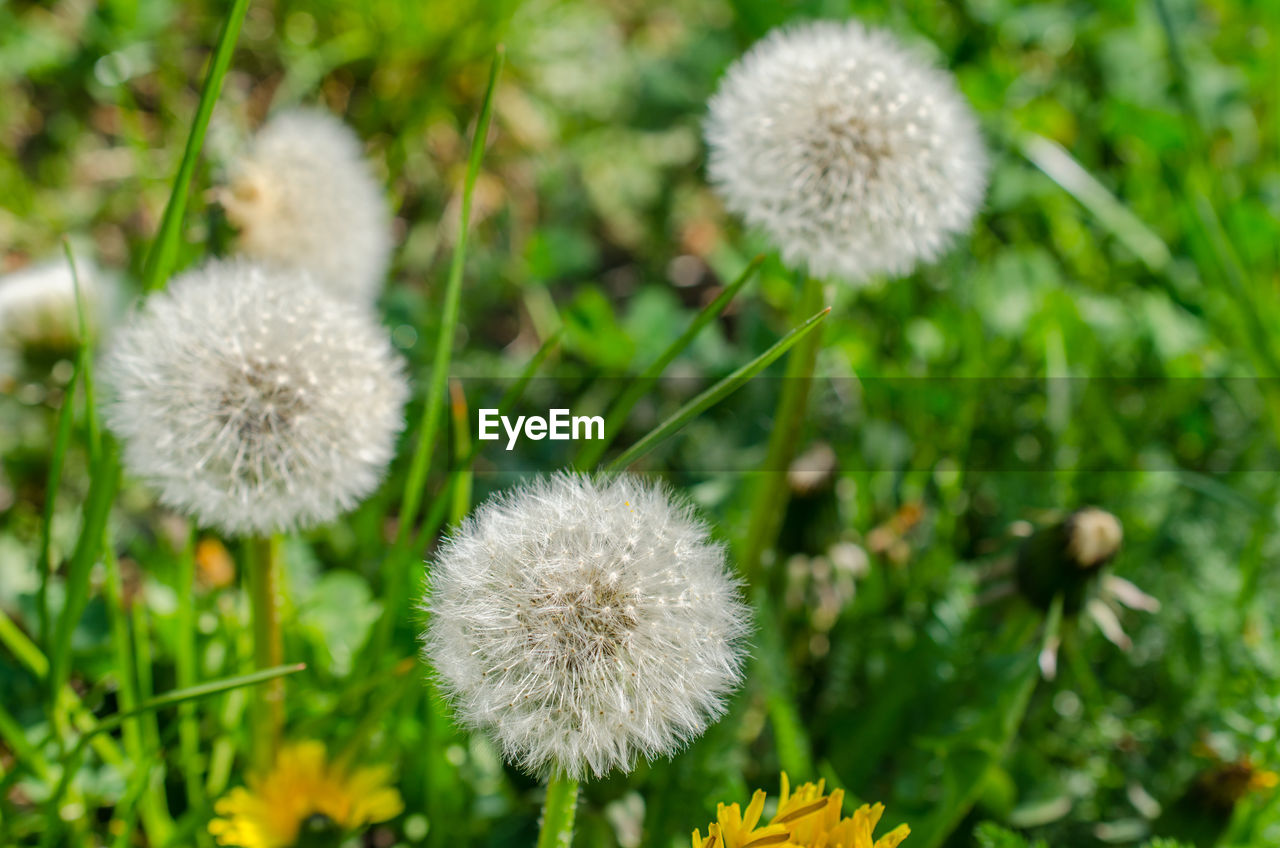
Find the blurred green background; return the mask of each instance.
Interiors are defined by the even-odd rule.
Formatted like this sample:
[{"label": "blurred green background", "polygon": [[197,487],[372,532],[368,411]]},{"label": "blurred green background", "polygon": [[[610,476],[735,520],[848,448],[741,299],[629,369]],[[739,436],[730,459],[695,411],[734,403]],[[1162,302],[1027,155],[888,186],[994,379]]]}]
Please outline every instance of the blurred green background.
[{"label": "blurred green background", "polygon": [[[230,248],[230,229],[206,194],[229,157],[273,108],[320,103],[353,125],[389,189],[400,247],[380,310],[420,389],[430,363],[468,141],[496,44],[508,51],[476,204],[454,373],[476,383],[514,376],[557,328],[564,334],[529,403],[566,398],[577,413],[607,404],[619,376],[643,369],[765,244],[727,217],[706,185],[700,120],[721,71],[767,29],[794,19],[851,16],[886,27],[951,69],[979,115],[995,160],[991,189],[973,235],[932,268],[863,289],[836,286],[803,446],[822,473],[796,490],[771,580],[782,626],[762,626],[760,660],[727,718],[682,754],[586,786],[578,846],[682,845],[726,803],[775,786],[783,761],[811,763],[811,773],[913,825],[910,846],[1017,845],[1016,837],[974,827],[988,819],[1058,846],[1139,845],[1154,834],[1234,847],[1280,845],[1280,803],[1275,792],[1243,792],[1226,769],[1278,767],[1277,536],[1280,140],[1280,5],[1268,2],[924,2],[369,0],[359,3],[253,2],[212,125],[189,210],[182,265]],[[0,3],[0,272],[58,255],[64,234],[132,284],[159,221],[224,7],[195,2]],[[380,611],[416,602],[384,593],[379,567],[407,463],[402,455],[383,490],[347,520],[290,542],[286,655],[310,668],[289,682],[290,735],[364,744],[363,760],[394,762],[407,813],[366,836],[369,845],[532,845],[540,799],[535,780],[503,766],[487,741],[456,732],[429,701],[421,666],[383,672],[416,651],[412,626],[398,630],[393,656],[359,661]],[[1033,665],[1044,616],[1001,583],[1022,533],[1088,503],[1117,514],[1127,540],[1112,569],[1161,601],[1160,612],[1123,615],[1132,650],[1119,651],[1086,618],[1065,620],[1057,677],[1044,681]],[[34,630],[35,554],[65,353],[27,350],[0,395],[0,606],[23,630]],[[759,379],[644,461],[687,490],[728,539],[741,532],[750,470],[762,460],[778,380]],[[117,504],[117,535],[133,632],[154,692],[173,688],[174,567],[187,531],[132,484]],[[636,411],[617,444],[627,446],[693,392],[761,352],[786,330],[795,280],[774,259]],[[234,675],[248,663],[245,606],[214,546],[199,563],[197,606],[201,678]],[[200,703],[201,756],[214,790],[241,781],[243,692]],[[0,844],[36,844],[47,788],[1,740]],[[114,665],[102,597],[94,597],[77,634],[74,678],[84,700],[99,713],[114,709]],[[126,772],[90,759],[79,775],[85,845],[109,844],[113,810],[136,802]],[[173,715],[160,713],[152,740],[184,844],[203,844],[208,806],[189,805],[181,790]],[[32,740],[46,736],[37,681],[0,650],[2,706]],[[54,525],[54,556],[69,554],[88,482],[83,451],[70,453]],[[514,479],[491,453],[476,476],[476,499]],[[802,751],[780,750],[773,722],[795,717]],[[519,468],[549,468],[563,457],[535,452],[519,456]],[[786,693],[781,712],[765,693]]]}]

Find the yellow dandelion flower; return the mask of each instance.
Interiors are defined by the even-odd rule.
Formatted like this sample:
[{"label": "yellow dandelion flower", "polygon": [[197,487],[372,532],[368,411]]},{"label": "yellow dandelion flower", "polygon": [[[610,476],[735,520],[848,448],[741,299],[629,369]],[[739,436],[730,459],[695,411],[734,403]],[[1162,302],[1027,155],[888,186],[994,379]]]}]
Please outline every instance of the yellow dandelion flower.
[{"label": "yellow dandelion flower", "polygon": [[884,811],[883,804],[863,805],[848,817],[842,817],[843,790],[834,790],[829,795],[824,792],[824,782],[802,784],[791,793],[788,777],[785,772],[781,776],[781,791],[776,814],[767,824],[760,825],[767,794],[762,790],[756,791],[744,814],[737,803],[718,805],[716,822],[709,825],[709,834],[704,838],[698,829],[692,833],[692,848],[896,848],[909,834],[908,826],[903,824],[876,840],[871,836]]},{"label": "yellow dandelion flower", "polygon": [[323,744],[315,741],[303,741],[282,747],[274,766],[267,774],[251,776],[246,787],[233,789],[215,804],[217,816],[209,823],[208,829],[220,845],[244,848],[293,848],[310,833],[329,832],[338,835],[349,833],[367,825],[391,819],[403,810],[402,800],[396,789],[389,785],[390,769],[384,766],[352,767],[329,761]]}]

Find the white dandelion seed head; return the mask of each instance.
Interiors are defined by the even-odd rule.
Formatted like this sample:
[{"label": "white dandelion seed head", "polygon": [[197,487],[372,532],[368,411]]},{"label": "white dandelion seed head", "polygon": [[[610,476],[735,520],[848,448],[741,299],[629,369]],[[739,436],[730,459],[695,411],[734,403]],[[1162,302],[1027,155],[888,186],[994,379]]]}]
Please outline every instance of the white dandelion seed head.
[{"label": "white dandelion seed head", "polygon": [[[66,258],[59,256],[0,276],[0,344],[14,348],[35,347],[62,350],[74,347],[80,338],[79,317],[76,298],[76,279]],[[123,311],[124,298],[118,277],[99,268],[88,256],[75,255],[80,297],[89,331],[99,336],[106,332]]]},{"label": "white dandelion seed head", "polygon": [[443,545],[431,567],[425,652],[463,720],[494,735],[508,760],[536,773],[562,772],[576,778],[632,767],[639,755],[649,758],[674,752],[724,712],[725,700],[740,680],[750,614],[726,565],[725,553],[687,506],[661,487],[627,475],[594,479],[583,475],[563,473],[514,488],[485,502]]},{"label": "white dandelion seed head", "polygon": [[304,269],[335,294],[371,302],[378,296],[387,271],[392,246],[391,215],[385,195],[362,151],[361,144],[354,132],[337,118],[320,110],[294,109],[275,115],[258,131],[245,154],[229,166],[229,183],[218,195],[229,219],[240,231],[239,248],[247,257]]},{"label": "white dandelion seed head", "polygon": [[129,471],[154,487],[163,503],[229,535],[263,534],[324,523],[352,508],[378,485],[403,425],[402,408],[408,392],[402,364],[372,314],[321,291],[303,272],[237,260],[211,264],[176,277],[165,291],[154,294],[114,336],[101,369],[110,398],[105,408],[106,421],[123,443],[123,461]]},{"label": "white dandelion seed head", "polygon": [[773,31],[729,69],[710,103],[705,133],[710,152],[709,177],[728,208],[768,236],[788,264],[818,276],[834,276],[856,283],[878,274],[900,275],[940,255],[956,235],[968,230],[984,195],[988,164],[977,122],[949,73],[932,66],[886,34],[854,22],[821,21]]}]

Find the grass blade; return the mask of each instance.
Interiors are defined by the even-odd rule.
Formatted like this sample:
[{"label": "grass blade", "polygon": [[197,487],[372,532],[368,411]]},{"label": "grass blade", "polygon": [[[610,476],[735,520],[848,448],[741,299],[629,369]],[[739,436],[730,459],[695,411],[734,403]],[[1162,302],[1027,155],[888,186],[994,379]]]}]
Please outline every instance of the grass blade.
[{"label": "grass blade", "polygon": [[666,369],[694,340],[708,324],[720,315],[737,294],[763,264],[764,256],[756,256],[730,285],[724,288],[714,300],[700,311],[684,332],[666,348],[656,360],[628,385],[606,414],[604,439],[586,442],[575,462],[577,469],[586,469],[595,466],[616,437],[630,412],[656,379],[662,375]]},{"label": "grass blade", "polygon": [[204,84],[179,167],[162,218],[159,230],[145,261],[142,277],[143,290],[150,291],[163,287],[173,267],[176,257],[191,183],[213,110],[229,67],[241,27],[249,5],[249,0],[234,0],[224,22]]},{"label": "grass blade", "polygon": [[117,450],[112,446],[107,448],[99,462],[95,465],[83,514],[83,522],[78,539],[67,569],[66,581],[66,600],[53,637],[53,648],[50,663],[49,691],[52,697],[61,690],[68,678],[72,634],[88,602],[90,574],[100,552],[110,511],[119,483],[119,460]]},{"label": "grass blade", "polygon": [[473,193],[481,164],[491,118],[493,96],[504,59],[504,52],[500,47],[494,58],[471,145],[461,200],[461,219],[446,286],[443,318],[429,380],[424,410],[404,491],[396,546],[403,546],[409,541],[419,510],[442,413],[453,343],[456,335],[463,273],[465,262]]},{"label": "grass blade", "polygon": [[828,306],[794,329],[763,353],[684,405],[675,413],[608,465],[606,471],[618,471],[624,469],[682,428],[692,420],[724,399],[781,356],[818,326],[831,311]]},{"label": "grass blade", "polygon": [[1017,146],[1023,156],[1092,213],[1098,222],[1130,250],[1152,271],[1160,272],[1166,269],[1171,260],[1171,253],[1163,240],[1072,157],[1069,152],[1056,142],[1034,133],[1026,133],[1017,138]]}]

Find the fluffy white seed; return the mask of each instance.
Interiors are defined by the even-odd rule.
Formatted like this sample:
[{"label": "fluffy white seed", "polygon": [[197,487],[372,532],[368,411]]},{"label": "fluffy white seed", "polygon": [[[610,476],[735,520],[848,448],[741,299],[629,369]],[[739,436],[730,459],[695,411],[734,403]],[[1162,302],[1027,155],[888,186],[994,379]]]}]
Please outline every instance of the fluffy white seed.
[{"label": "fluffy white seed", "polygon": [[724,700],[739,682],[750,615],[726,566],[725,554],[688,507],[661,487],[632,476],[594,479],[577,474],[560,474],[512,489],[487,501],[444,543],[430,571],[425,652],[464,721],[491,732],[509,760],[535,773],[561,772],[577,778],[633,766],[638,756],[653,757],[672,753],[724,712]]},{"label": "fluffy white seed", "polygon": [[244,156],[229,165],[229,186],[219,194],[229,220],[240,229],[239,249],[249,257],[307,270],[335,294],[371,302],[377,297],[386,275],[392,243],[390,211],[382,189],[362,153],[360,141],[348,126],[332,115],[318,110],[296,109],[277,114],[258,131]]},{"label": "fluffy white seed", "polygon": [[[28,266],[0,277],[0,345],[15,347],[36,347],[62,350],[74,346],[79,338],[79,318],[77,310],[75,279],[66,257],[59,257]],[[123,301],[118,278],[100,269],[89,257],[76,256],[81,301],[90,332],[100,337],[121,313]]]},{"label": "fluffy white seed", "polygon": [[705,132],[710,151],[709,177],[728,208],[768,236],[788,264],[818,276],[836,276],[855,283],[878,274],[903,275],[919,263],[936,259],[956,235],[967,230],[982,200],[989,166],[977,122],[950,76],[901,46],[889,35],[854,22],[823,21],[773,31],[730,68],[710,103]]},{"label": "fluffy white seed", "polygon": [[325,293],[303,273],[238,261],[210,264],[177,277],[117,331],[103,363],[103,376],[110,398],[105,409],[107,423],[122,441],[126,469],[156,488],[162,502],[228,534],[262,534],[326,522],[351,508],[376,487],[393,453],[407,391],[402,365],[373,316]]}]

